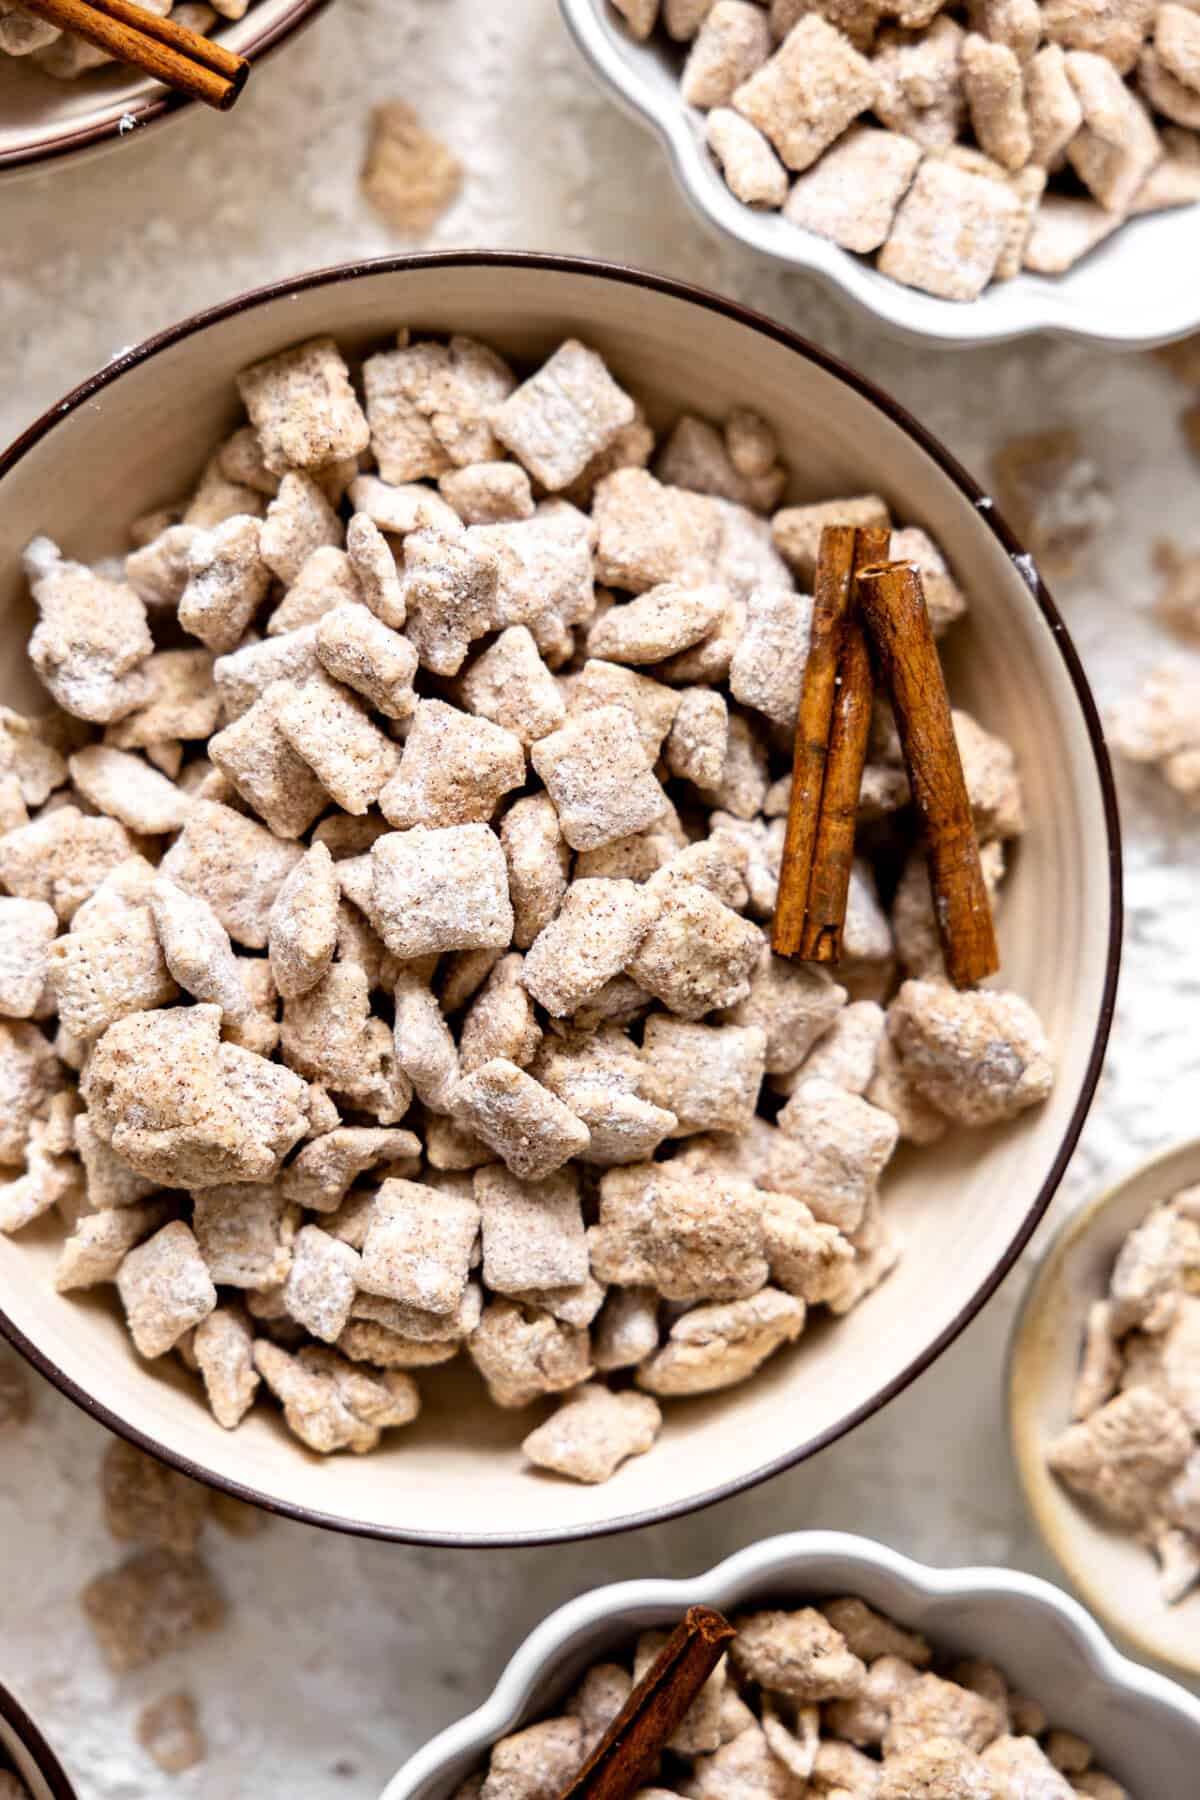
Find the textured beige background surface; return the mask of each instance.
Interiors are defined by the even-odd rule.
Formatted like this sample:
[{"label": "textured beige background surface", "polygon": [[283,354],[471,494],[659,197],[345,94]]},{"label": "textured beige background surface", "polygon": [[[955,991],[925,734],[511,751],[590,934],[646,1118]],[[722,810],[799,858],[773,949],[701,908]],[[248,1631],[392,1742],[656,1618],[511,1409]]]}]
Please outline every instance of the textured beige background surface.
[{"label": "textured beige background surface", "polygon": [[[1183,400],[1156,363],[1047,342],[948,357],[890,342],[812,283],[753,264],[703,237],[677,196],[655,148],[595,93],[565,41],[552,0],[338,0],[308,35],[263,67],[232,118],[199,117],[90,165],[0,189],[0,438],[5,440],[115,352],[197,308],[293,271],[401,247],[365,209],[355,189],[367,111],[377,99],[408,97],[458,150],[469,170],[462,202],[440,224],[436,244],[552,248],[644,263],[730,292],[822,341],[897,394],[985,480],[989,450],[1017,432],[1067,421],[1079,425],[1114,491],[1114,517],[1091,572],[1057,595],[1104,705],[1172,646],[1145,613],[1153,593],[1151,543],[1168,532],[1200,543],[1200,468],[1185,455],[1175,420]],[[702,1517],[605,1544],[500,1556],[365,1545],[278,1523],[251,1545],[213,1539],[212,1554],[234,1609],[222,1636],[142,1677],[115,1682],[104,1670],[77,1616],[77,1589],[114,1555],[101,1526],[93,1482],[104,1434],[44,1386],[32,1428],[0,1446],[0,1676],[20,1689],[54,1738],[85,1800],[156,1795],[373,1799],[405,1753],[478,1700],[521,1635],[550,1607],[591,1584],[653,1571],[689,1572],[758,1535],[811,1523],[861,1530],[935,1562],[994,1561],[1043,1568],[1021,1509],[1003,1436],[999,1378],[1007,1328],[1025,1275],[1019,1270],[954,1350],[887,1413],[805,1469]],[[1129,923],[1117,1030],[1102,1091],[1059,1208],[1195,1127],[1200,971],[1193,940],[1200,823],[1141,776],[1120,781],[1127,834]],[[184,1683],[197,1694],[211,1746],[208,1764],[176,1782],[158,1774],[132,1743],[132,1723],[141,1701]]]}]

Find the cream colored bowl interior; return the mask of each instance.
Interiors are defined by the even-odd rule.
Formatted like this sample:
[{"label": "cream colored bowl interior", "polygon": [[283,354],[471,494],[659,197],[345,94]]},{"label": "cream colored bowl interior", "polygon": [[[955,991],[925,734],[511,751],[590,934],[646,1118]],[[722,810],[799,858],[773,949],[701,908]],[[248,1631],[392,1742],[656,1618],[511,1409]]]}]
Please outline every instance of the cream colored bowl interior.
[{"label": "cream colored bowl interior", "polygon": [[1046,1445],[1068,1425],[1087,1308],[1105,1294],[1121,1243],[1156,1204],[1200,1180],[1200,1140],[1152,1160],[1070,1219],[1044,1255],[1014,1328],[1009,1371],[1009,1420],[1014,1453],[1025,1494],[1047,1546],[1084,1602],[1143,1656],[1200,1679],[1200,1589],[1170,1607],[1160,1598],[1153,1554],[1121,1529],[1108,1524],[1052,1475],[1045,1463]]},{"label": "cream colored bowl interior", "polygon": [[55,1233],[0,1241],[0,1310],[48,1367],[128,1429],[215,1479],[367,1531],[474,1541],[584,1532],[683,1509],[760,1476],[858,1422],[966,1322],[1044,1205],[1083,1116],[1110,987],[1110,843],[1100,762],[1061,644],[988,518],[896,417],[790,342],[669,287],[559,264],[454,257],[386,267],[248,303],[127,366],[33,441],[0,482],[0,600],[7,633],[2,698],[22,705],[37,697],[21,653],[29,616],[16,561],[27,538],[44,530],[83,558],[121,550],[130,519],[185,489],[236,415],[231,376],[251,360],[317,332],[334,332],[349,349],[380,342],[400,326],[474,333],[516,358],[538,358],[569,333],[589,340],[663,423],[683,406],[720,417],[735,403],[761,410],[778,428],[796,499],[880,490],[901,519],[922,524],[940,541],[971,595],[971,620],[958,631],[951,678],[955,697],[1017,748],[1032,826],[1017,855],[1000,922],[1005,981],[1034,1002],[1053,1040],[1059,1076],[1050,1102],[1012,1127],[951,1138],[918,1156],[900,1156],[886,1177],[886,1205],[908,1244],[902,1263],[878,1293],[842,1322],[814,1329],[741,1391],[670,1405],[659,1445],[596,1489],[528,1472],[518,1449],[535,1416],[493,1410],[469,1369],[433,1372],[422,1418],[369,1458],[315,1459],[296,1446],[265,1407],[233,1435],[213,1423],[182,1374],[138,1365],[109,1297],[57,1298],[51,1287]]},{"label": "cream colored bowl interior", "polygon": [[[0,52],[0,172],[35,165],[41,160],[89,148],[98,142],[135,144],[144,125],[176,111],[181,103],[158,82],[116,63],[90,71],[74,81],[57,80],[43,72],[29,58],[14,58]],[[223,23],[215,35],[230,50],[251,58],[259,56],[316,14],[324,0],[258,0],[240,21]],[[252,73],[249,87],[238,104],[251,104],[255,77]]]}]

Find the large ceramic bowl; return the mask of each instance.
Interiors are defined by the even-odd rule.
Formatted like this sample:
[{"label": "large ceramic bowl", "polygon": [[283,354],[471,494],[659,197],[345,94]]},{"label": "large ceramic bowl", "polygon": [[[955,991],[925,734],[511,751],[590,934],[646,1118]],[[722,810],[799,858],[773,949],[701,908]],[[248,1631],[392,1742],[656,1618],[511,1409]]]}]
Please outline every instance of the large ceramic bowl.
[{"label": "large ceramic bowl", "polygon": [[1024,273],[1011,281],[995,283],[974,303],[949,302],[905,286],[879,273],[871,262],[790,223],[779,213],[756,211],[733,197],[704,142],[703,115],[683,102],[679,93],[680,51],[657,41],[638,43],[608,0],[560,0],[561,12],[573,38],[600,83],[634,120],[657,136],[683,193],[703,223],[749,250],[818,277],[897,333],[956,347],[1004,341],[1041,331],[1126,349],[1143,348],[1181,336],[1200,325],[1200,284],[1194,276],[1200,253],[1200,204],[1129,222],[1065,276],[1051,277]]},{"label": "large ceramic bowl", "polygon": [[1008,1400],[1010,1434],[1017,1468],[1032,1515],[1047,1546],[1076,1591],[1117,1635],[1130,1642],[1139,1654],[1200,1679],[1200,1588],[1170,1607],[1160,1596],[1153,1554],[1121,1528],[1108,1523],[1053,1475],[1045,1463],[1046,1445],[1067,1426],[1088,1308],[1105,1294],[1121,1243],[1154,1206],[1200,1181],[1200,1141],[1193,1141],[1152,1159],[1072,1215],[1046,1249],[1014,1325],[1009,1355]]},{"label": "large ceramic bowl", "polygon": [[0,1684],[0,1770],[11,1767],[25,1784],[32,1800],[76,1800],[75,1790],[50,1747],[21,1704],[8,1689]]},{"label": "large ceramic bowl", "polygon": [[648,1579],[607,1586],[568,1603],[541,1624],[514,1655],[490,1696],[479,1709],[438,1736],[393,1777],[381,1800],[447,1800],[464,1777],[484,1763],[490,1746],[501,1736],[550,1713],[589,1664],[624,1646],[643,1629],[678,1620],[689,1605],[704,1603],[727,1612],[753,1605],[797,1603],[815,1598],[852,1594],[926,1635],[940,1651],[995,1661],[1020,1691],[1042,1702],[1052,1722],[1083,1735],[1093,1746],[1098,1764],[1143,1800],[1193,1800],[1200,1747],[1200,1702],[1160,1676],[1141,1669],[1118,1654],[1083,1608],[1043,1580],[997,1568],[932,1569],[872,1541],[835,1532],[804,1532],[762,1541],[690,1581]]},{"label": "large ceramic bowl", "polygon": [[1023,768],[1031,827],[1017,857],[999,928],[1006,981],[1036,1005],[1053,1043],[1059,1077],[1050,1101],[1009,1128],[959,1135],[889,1170],[887,1207],[908,1245],[899,1267],[869,1302],[830,1328],[818,1326],[744,1388],[675,1405],[658,1446],[597,1489],[529,1473],[518,1449],[531,1417],[492,1409],[469,1367],[430,1372],[422,1418],[372,1457],[313,1460],[265,1410],[229,1435],[207,1417],[186,1381],[136,1360],[110,1297],[64,1298],[53,1293],[54,1232],[0,1241],[0,1327],[63,1390],[159,1456],[255,1501],[328,1525],[404,1539],[476,1544],[560,1539],[617,1529],[680,1513],[739,1490],[814,1452],[872,1414],[932,1361],[986,1301],[1033,1230],[1069,1159],[1097,1078],[1112,1009],[1120,930],[1119,851],[1111,778],[1093,704],[1061,620],[1030,564],[973,482],[917,423],[859,377],[778,326],[714,296],[634,271],[535,255],[456,253],[382,261],[317,273],[242,298],[191,320],[119,359],[56,407],[0,458],[0,612],[5,628],[0,700],[36,703],[37,688],[21,653],[31,617],[18,570],[19,551],[33,533],[47,531],[87,559],[118,550],[128,521],[184,489],[237,415],[232,376],[242,366],[305,337],[332,331],[351,349],[381,343],[401,325],[473,333],[519,361],[540,358],[570,333],[591,342],[663,423],[684,407],[721,417],[737,402],[775,422],[796,498],[875,490],[940,541],[970,592],[972,616],[956,635],[951,681],[959,701],[1014,744]]},{"label": "large ceramic bowl", "polygon": [[[122,65],[103,66],[72,81],[57,80],[39,70],[29,59],[0,54],[0,177],[31,172],[57,161],[118,144],[133,148],[149,128],[199,104],[167,90],[162,84]],[[255,63],[317,15],[329,0],[255,0],[241,21],[223,23],[214,35],[224,46]],[[255,78],[254,73],[238,105],[254,105]]]}]

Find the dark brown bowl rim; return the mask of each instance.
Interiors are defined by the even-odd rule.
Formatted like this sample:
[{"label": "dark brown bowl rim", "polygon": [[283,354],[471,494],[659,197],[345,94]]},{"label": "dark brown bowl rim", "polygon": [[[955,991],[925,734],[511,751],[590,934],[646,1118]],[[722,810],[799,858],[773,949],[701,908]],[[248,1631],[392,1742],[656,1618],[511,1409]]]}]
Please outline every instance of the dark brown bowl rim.
[{"label": "dark brown bowl rim", "polygon": [[393,1527],[331,1515],[297,1503],[280,1501],[204,1469],[137,1430],[87,1394],[31,1344],[0,1309],[0,1332],[58,1389],[117,1434],[200,1481],[273,1513],[326,1529],[388,1541],[455,1548],[508,1548],[585,1540],[629,1531],[697,1512],[753,1488],[816,1454],[875,1414],[920,1376],[983,1308],[1016,1261],[1045,1212],[1072,1155],[1094,1096],[1113,1018],[1121,951],[1123,914],[1120,823],[1115,788],[1101,721],[1078,655],[1048,590],[1002,516],[963,466],[897,402],[844,362],[777,322],[713,291],[627,265],[547,253],[476,250],[418,253],[341,264],[264,286],[194,315],[128,351],[72,391],[0,454],[0,479],[65,416],[83,406],[132,367],[213,324],[288,295],[380,275],[430,268],[531,269],[607,280],[654,291],[718,314],[773,340],[827,372],[876,407],[920,446],[964,495],[1019,568],[1051,632],[1082,711],[1101,788],[1106,829],[1110,923],[1100,1013],[1080,1093],[1049,1172],[1002,1259],[941,1334],[874,1395],[835,1424],[759,1468],[696,1496],[600,1523],[520,1532],[468,1533]]},{"label": "dark brown bowl rim", "polygon": [[[39,167],[122,136],[122,117],[133,117],[136,123],[135,137],[140,137],[147,127],[200,104],[188,96],[165,89],[161,94],[134,102],[122,116],[62,133],[57,132],[22,144],[8,151],[0,151],[0,175],[31,166]],[[295,0],[291,6],[245,45],[240,53],[252,64],[261,60],[287,37],[313,20],[331,0]]]},{"label": "dark brown bowl rim", "polygon": [[0,1714],[28,1752],[55,1800],[77,1800],[76,1790],[63,1769],[57,1757],[38,1728],[20,1703],[8,1688],[0,1683]]}]

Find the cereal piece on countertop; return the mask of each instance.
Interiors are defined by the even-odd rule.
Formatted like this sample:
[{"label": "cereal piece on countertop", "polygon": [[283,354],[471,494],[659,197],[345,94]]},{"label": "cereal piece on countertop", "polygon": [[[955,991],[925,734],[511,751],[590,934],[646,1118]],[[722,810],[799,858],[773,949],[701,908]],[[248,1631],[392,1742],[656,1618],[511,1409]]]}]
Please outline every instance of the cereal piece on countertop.
[{"label": "cereal piece on countertop", "polygon": [[179,625],[216,654],[234,650],[266,596],[271,582],[271,569],[263,559],[261,543],[264,527],[256,517],[236,514],[209,530],[194,532],[186,553],[187,580],[178,604]]},{"label": "cereal piece on countertop", "polygon": [[992,476],[997,502],[1023,542],[1042,565],[1069,572],[1077,556],[1106,524],[1113,510],[1095,464],[1076,429],[1064,427],[1013,439],[993,455]]},{"label": "cereal piece on countertop", "polygon": [[747,1299],[722,1304],[697,1306],[675,1322],[665,1345],[638,1371],[637,1384],[655,1395],[674,1396],[715,1391],[747,1380],[782,1343],[794,1341],[803,1329],[806,1313],[805,1302],[766,1286]]},{"label": "cereal piece on countertop", "polygon": [[105,724],[132,711],[149,698],[149,683],[143,666],[153,649],[143,602],[130,586],[96,573],[84,565],[66,560],[51,539],[39,536],[26,547],[22,562],[40,618],[28,642],[28,658],[56,702],[70,715]]},{"label": "cereal piece on countertop", "polygon": [[735,699],[762,713],[774,723],[789,728],[794,726],[808,651],[813,601],[807,596],[782,589],[759,588],[749,598],[744,625],[729,669],[729,684]]},{"label": "cereal piece on countertop", "polygon": [[451,538],[426,529],[412,533],[404,542],[404,562],[401,583],[407,617],[407,634],[424,666],[441,675],[454,675],[460,670],[471,643],[491,628],[498,576],[496,552],[469,534]]},{"label": "cereal piece on countertop", "polygon": [[113,1674],[129,1674],[188,1644],[199,1634],[216,1629],[226,1617],[225,1599],[200,1557],[161,1548],[137,1551],[117,1568],[103,1573],[90,1581],[81,1594],[82,1609]]},{"label": "cereal piece on countertop", "polygon": [[1032,140],[1032,160],[1048,169],[1055,165],[1083,123],[1083,111],[1067,71],[1065,51],[1060,44],[1051,42],[1042,46],[1025,68],[1024,79],[1025,102]]},{"label": "cereal piece on countertop", "polygon": [[462,165],[446,144],[423,126],[416,111],[404,101],[397,100],[372,108],[368,149],[359,181],[363,196],[382,218],[407,238],[424,238],[458,197],[463,179]]},{"label": "cereal piece on countertop", "polygon": [[719,1177],[691,1168],[679,1172],[671,1162],[642,1164],[608,1170],[601,1179],[599,1221],[588,1232],[588,1245],[596,1278],[622,1286],[651,1286],[667,1300],[742,1300],[762,1289],[770,1274],[763,1250],[763,1195],[749,1181]]},{"label": "cereal piece on countertop", "polygon": [[217,1304],[217,1292],[191,1229],[177,1221],[167,1224],[143,1244],[128,1253],[118,1273],[116,1283],[130,1331],[140,1355],[151,1359],[163,1355],[192,1327],[210,1314]]},{"label": "cereal piece on countertop", "polygon": [[192,1224],[196,1245],[214,1283],[249,1289],[276,1287],[285,1281],[291,1266],[292,1250],[299,1216],[279,1187],[271,1184],[240,1183],[206,1188],[195,1193]]},{"label": "cereal piece on countertop", "polygon": [[322,672],[299,684],[286,682],[279,685],[276,716],[279,730],[341,808],[354,815],[365,814],[395,770],[399,760],[398,747],[375,726],[361,700]]},{"label": "cereal piece on countertop", "polygon": [[890,236],[880,252],[877,266],[883,274],[942,298],[965,301],[977,298],[995,272],[1011,221],[1019,211],[1019,201],[1005,186],[933,158],[924,161],[897,213]]},{"label": "cereal piece on countertop", "polygon": [[885,1759],[914,1750],[931,1737],[950,1738],[977,1752],[1001,1734],[1004,1722],[1000,1709],[991,1701],[967,1688],[928,1672],[923,1674],[897,1697],[883,1742]]},{"label": "cereal piece on countertop", "polygon": [[258,438],[266,470],[282,476],[292,469],[321,469],[338,460],[358,456],[369,444],[369,429],[351,385],[345,361],[332,337],[318,337],[258,363],[237,375],[238,390]]},{"label": "cereal piece on countertop", "polygon": [[667,582],[647,590],[625,604],[611,607],[590,629],[587,642],[589,656],[626,664],[657,663],[704,640],[719,623],[729,604],[728,590],[718,585],[688,587]]},{"label": "cereal piece on countertop", "polygon": [[541,486],[551,493],[561,491],[579,477],[595,455],[604,450],[618,431],[634,421],[634,403],[613,379],[602,360],[576,339],[565,341],[536,374],[519,386],[490,417],[497,437]]},{"label": "cereal piece on countertop", "polygon": [[496,1058],[465,1077],[454,1094],[455,1119],[491,1147],[517,1177],[531,1181],[540,1180],[589,1147],[590,1135],[586,1126],[546,1088],[506,1059]]},{"label": "cereal piece on countertop", "polygon": [[208,752],[211,762],[231,783],[239,796],[258,813],[275,839],[298,838],[328,805],[329,797],[317,777],[282,732],[281,719],[290,683],[276,682],[251,708],[209,739]]},{"label": "cereal piece on countertop", "polygon": [[787,507],[775,513],[771,522],[772,535],[776,547],[797,580],[810,587],[814,581],[821,534],[825,526],[837,524],[866,528],[887,528],[891,522],[886,503],[877,495],[865,495],[831,501]]},{"label": "cereal piece on countertop", "polygon": [[520,1181],[500,1164],[478,1170],[473,1179],[479,1211],[485,1285],[490,1292],[519,1297],[530,1290],[577,1286],[588,1278],[589,1260],[578,1182],[573,1173],[563,1169],[537,1182]]},{"label": "cereal piece on countertop", "polygon": [[[1136,763],[1158,763],[1168,784],[1188,797],[1200,792],[1200,773],[1194,768],[1200,738],[1200,681],[1191,666],[1180,660],[1171,660],[1150,673],[1139,690],[1113,709],[1109,721],[1109,740],[1118,753]],[[0,840],[0,877],[4,877],[3,856],[6,840]]]},{"label": "cereal piece on countertop", "polygon": [[522,981],[535,998],[555,1018],[571,1014],[630,963],[659,909],[658,895],[629,881],[592,880],[575,880],[567,890],[556,918],[545,927],[526,954]]},{"label": "cereal piece on countertop", "polygon": [[260,1383],[253,1361],[253,1333],[240,1308],[220,1306],[197,1326],[192,1342],[192,1349],[203,1380],[209,1405],[215,1419],[224,1429],[233,1430],[252,1405]]},{"label": "cereal piece on countertop", "polygon": [[503,956],[467,1009],[460,1031],[459,1056],[462,1073],[467,1074],[496,1057],[502,1057],[524,1068],[529,1066],[542,1040],[542,1031],[536,1020],[532,1001],[521,979],[523,960],[517,953]]},{"label": "cereal piece on countertop", "polygon": [[360,1267],[360,1256],[348,1245],[310,1223],[296,1233],[290,1268],[284,1286],[284,1302],[291,1317],[317,1339],[334,1344],[348,1324]]},{"label": "cereal piece on countertop", "polygon": [[372,919],[388,948],[402,959],[460,949],[507,948],[512,938],[513,912],[508,898],[505,856],[498,837],[484,824],[468,824],[433,830],[421,828],[385,834],[372,846]]},{"label": "cereal piece on countertop", "polygon": [[983,150],[1009,171],[1019,170],[1028,162],[1032,153],[1032,135],[1026,106],[1021,62],[1013,48],[972,32],[967,35],[962,48],[963,84],[975,137]]},{"label": "cereal piece on countertop", "polygon": [[917,36],[890,28],[880,33],[872,65],[876,84],[872,107],[884,125],[915,140],[927,153],[948,150],[962,134],[966,105],[961,82],[961,49],[965,32],[956,21],[943,14],[935,18],[929,29]]},{"label": "cereal piece on countertop", "polygon": [[53,908],[44,901],[0,896],[0,1016],[28,1020],[37,1010],[47,979],[49,946],[58,933],[58,921]]},{"label": "cereal piece on countertop", "polygon": [[337,939],[340,886],[330,852],[324,844],[314,843],[292,868],[279,890],[268,918],[268,945],[271,967],[279,994],[286,1000],[308,991],[324,976],[332,961]]},{"label": "cereal piece on countertop", "polygon": [[490,1301],[469,1341],[468,1348],[495,1404],[508,1410],[524,1407],[539,1396],[577,1387],[592,1375],[587,1332],[558,1322],[550,1314],[504,1299]]},{"label": "cereal piece on countertop", "polygon": [[1010,1118],[1047,1097],[1054,1080],[1050,1046],[1034,1011],[1019,995],[993,991],[957,992],[941,983],[906,980],[888,1012],[889,1034],[907,1073],[922,1094],[951,1120],[966,1125],[985,1125]]},{"label": "cereal piece on countertop", "polygon": [[647,888],[660,899],[659,910],[626,968],[629,975],[682,1019],[696,1020],[713,1009],[734,1006],[750,992],[750,975],[760,956],[763,941],[760,929],[725,905],[711,890],[692,880],[676,878],[669,865],[650,878]]},{"label": "cereal piece on countertop", "polygon": [[644,1091],[646,1098],[677,1115],[676,1136],[712,1130],[737,1132],[748,1129],[754,1114],[764,1070],[766,1035],[759,1026],[703,1025],[656,1013],[646,1023],[643,1054],[646,1065]]},{"label": "cereal piece on countertop", "polygon": [[471,1256],[479,1230],[479,1206],[473,1199],[398,1178],[390,1178],[381,1185],[363,1249],[359,1285],[367,1293],[440,1315],[453,1313],[466,1290]]},{"label": "cereal piece on countertop", "polygon": [[525,784],[525,757],[522,741],[515,733],[487,718],[464,712],[438,699],[420,699],[395,772],[379,794],[380,808],[389,822],[401,830],[413,827],[442,828],[489,821],[503,795]]},{"label": "cereal piece on countertop", "polygon": [[897,210],[921,158],[921,148],[901,133],[855,125],[794,183],[784,206],[785,217],[852,252],[870,253],[880,248],[888,236]]},{"label": "cereal piece on countertop", "polygon": [[[270,615],[266,627],[267,637],[280,636],[318,622],[327,612],[340,605],[360,601],[363,597],[358,578],[346,551],[324,543],[308,556],[296,577]],[[387,552],[394,582],[394,564]]]},{"label": "cereal piece on countertop", "polygon": [[704,109],[728,105],[736,88],[765,62],[773,49],[767,18],[761,7],[738,0],[717,0],[701,24],[682,72],[680,90],[684,103]]},{"label": "cereal piece on countertop", "polygon": [[531,759],[554,804],[562,834],[572,849],[583,850],[595,848],[648,827],[666,809],[667,799],[649,764],[634,721],[625,707],[611,706],[567,720],[566,724],[531,746]]},{"label": "cereal piece on countertop", "polygon": [[705,123],[706,140],[721,169],[727,184],[737,199],[748,205],[773,210],[782,206],[789,195],[787,174],[766,137],[749,121],[728,107],[719,107],[708,113]]},{"label": "cereal piece on countertop", "polygon": [[194,1699],[184,1690],[177,1690],[145,1705],[139,1714],[136,1727],[138,1741],[159,1770],[169,1775],[179,1775],[204,1760],[208,1746],[199,1724]]},{"label": "cereal piece on countertop", "polygon": [[775,54],[733,93],[732,107],[765,133],[789,169],[804,171],[861,113],[871,107],[876,83],[871,65],[843,35],[817,14],[808,14],[797,23]]},{"label": "cereal piece on countertop", "polygon": [[207,1515],[207,1491],[188,1477],[172,1469],[122,1439],[111,1439],[101,1463],[101,1486],[105,1524],[111,1536],[119,1543],[130,1543],[188,1553],[195,1550]]},{"label": "cereal piece on countertop", "polygon": [[160,865],[160,874],[207,901],[233,939],[251,949],[266,948],[270,910],[287,875],[304,853],[302,846],[281,841],[255,822],[219,803],[196,801],[181,834]]},{"label": "cereal piece on countertop", "polygon": [[[274,683],[283,680],[300,681],[316,673],[319,666],[316,651],[317,628],[315,624],[285,634],[277,638],[243,644],[239,649],[221,657],[210,666],[220,706],[206,732],[194,735],[208,735],[216,726],[221,710],[228,721],[241,717]],[[190,736],[191,732],[181,731],[177,735]]]},{"label": "cereal piece on countertop", "polygon": [[1077,174],[1106,211],[1123,212],[1162,152],[1149,112],[1122,80],[1112,63],[1105,56],[1072,49],[1066,56],[1066,69],[1083,111],[1083,126],[1067,146],[1066,156]]},{"label": "cereal piece on countertop", "polygon": [[651,1449],[663,1421],[659,1406],[649,1396],[630,1392],[614,1393],[602,1385],[586,1384],[575,1391],[546,1422],[525,1437],[521,1449],[532,1464],[586,1483],[608,1481],[619,1466],[630,1457],[642,1454]]},{"label": "cereal piece on countertop", "polygon": [[518,463],[489,461],[452,470],[440,477],[438,485],[441,494],[466,525],[483,525],[531,519],[534,514],[534,504],[528,474]]},{"label": "cereal piece on countertop", "polygon": [[716,788],[723,778],[729,738],[729,712],[723,696],[715,690],[697,687],[683,689],[665,744],[665,758],[671,774],[703,788]]},{"label": "cereal piece on countertop", "polygon": [[146,904],[152,917],[167,969],[182,988],[196,999],[219,1005],[226,1018],[238,1022],[251,1010],[251,1002],[228,934],[206,901],[159,874],[146,890]]}]

